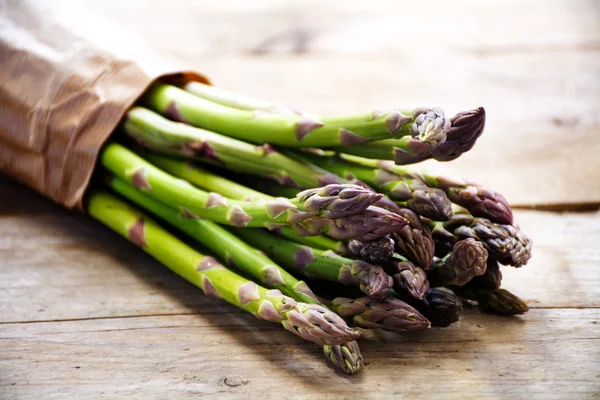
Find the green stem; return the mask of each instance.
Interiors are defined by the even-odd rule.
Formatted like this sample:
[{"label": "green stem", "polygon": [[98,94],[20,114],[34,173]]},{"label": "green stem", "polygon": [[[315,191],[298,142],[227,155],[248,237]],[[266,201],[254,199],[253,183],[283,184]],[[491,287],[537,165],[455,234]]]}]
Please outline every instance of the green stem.
[{"label": "green stem", "polygon": [[382,113],[372,113],[358,116],[315,119],[311,117],[286,115],[245,110],[225,106],[199,97],[176,87],[159,83],[152,86],[142,98],[142,103],[176,121],[187,122],[195,126],[217,132],[246,141],[259,144],[268,143],[291,147],[325,147],[355,144],[373,140],[410,135],[416,118],[426,111],[420,109],[412,116],[413,112],[401,112],[396,110]]},{"label": "green stem", "polygon": [[[177,274],[203,290],[205,294],[220,298],[265,320],[281,323],[285,328],[302,337],[320,344],[340,344],[356,339],[359,335],[352,330],[336,315],[320,305],[299,303],[275,290],[268,290],[228,270],[211,257],[202,255],[173,236],[145,215],[122,201],[104,191],[92,191],[88,198],[87,208],[90,215],[141,248]],[[315,321],[315,312],[321,314]],[[323,324],[323,320],[329,324]]]},{"label": "green stem", "polygon": [[[396,139],[387,139],[374,141],[360,145],[339,147],[335,149],[338,153],[343,153],[371,159],[390,160],[395,160],[405,154],[409,154],[413,156],[417,156],[421,155],[423,160],[427,159],[432,157],[427,152],[428,146],[410,137],[404,137]],[[414,146],[420,146],[420,149],[415,149]]]},{"label": "green stem", "polygon": [[120,178],[130,183],[139,190],[145,191],[158,200],[186,210],[190,213],[219,223],[237,226],[258,227],[268,227],[273,224],[280,225],[288,225],[305,217],[314,216],[314,213],[300,214],[302,202],[295,199],[291,201],[251,202],[232,200],[227,200],[221,196],[213,193],[208,193],[192,186],[186,181],[174,177],[162,171],[124,147],[115,143],[109,143],[102,152],[100,159],[103,166]]},{"label": "green stem", "polygon": [[362,261],[349,259],[333,254],[279,238],[262,230],[233,229],[233,232],[251,245],[263,251],[285,268],[299,272],[308,277],[318,278],[341,283],[351,286],[359,286],[370,297],[382,298],[387,296],[393,283],[391,278],[379,267],[368,264]]},{"label": "green stem", "polygon": [[263,100],[253,98],[209,85],[198,82],[188,82],[183,87],[183,89],[201,98],[221,105],[243,110],[259,111],[289,115],[300,115],[300,113],[280,104],[271,103]]},{"label": "green stem", "polygon": [[134,107],[127,112],[123,128],[125,132],[143,146],[159,153],[191,159],[220,166],[238,172],[266,177],[290,185],[306,188],[317,187],[332,183],[340,183],[341,179],[325,171],[282,154],[269,145],[258,146],[202,129],[171,121],[156,113],[142,107]]},{"label": "green stem", "polygon": [[186,234],[199,242],[206,248],[211,250],[220,260],[240,269],[268,288],[278,289],[285,294],[299,301],[318,304],[317,299],[304,282],[298,280],[271,260],[261,252],[250,246],[222,227],[210,221],[191,217],[184,212],[176,210],[156,200],[140,191],[118,178],[104,180],[109,187],[128,199]]},{"label": "green stem", "polygon": [[[236,182],[215,174],[198,166],[181,160],[171,159],[163,156],[147,153],[143,153],[144,158],[171,174],[179,178],[184,179],[194,185],[208,191],[214,192],[231,199],[242,200],[274,200],[274,197],[249,188]],[[321,235],[315,236],[300,236],[294,229],[287,227],[282,227],[277,230],[280,235],[292,241],[320,249],[333,251],[344,255],[347,251],[346,246],[343,242]],[[298,193],[297,190],[294,195]]]}]

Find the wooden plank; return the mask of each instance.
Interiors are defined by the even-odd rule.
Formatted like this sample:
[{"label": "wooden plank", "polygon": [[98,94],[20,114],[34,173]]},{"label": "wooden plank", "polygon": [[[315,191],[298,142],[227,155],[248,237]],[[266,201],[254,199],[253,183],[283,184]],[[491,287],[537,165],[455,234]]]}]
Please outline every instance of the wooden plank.
[{"label": "wooden plank", "polygon": [[[443,0],[428,1],[427,11],[417,2],[398,2],[379,0],[366,2],[358,0],[325,2],[317,0],[299,2],[266,0],[249,2],[242,0],[209,1],[177,0],[175,5],[157,0],[125,3],[119,0],[91,1],[91,6],[108,15],[113,20],[141,33],[160,48],[171,53],[220,55],[238,53],[268,54],[311,53],[370,55],[384,52],[400,54],[415,50],[436,57],[449,51],[446,47],[486,55],[532,51],[597,50],[599,22],[597,8],[588,0],[549,0],[542,2],[535,0],[499,0],[474,3],[468,0],[459,0],[449,3]],[[157,26],[177,26],[177,30],[150,29]]]},{"label": "wooden plank", "polygon": [[115,397],[168,399],[175,398],[317,398],[338,399],[427,398],[443,396],[448,399],[506,398],[561,399],[569,398],[593,399],[600,393],[599,367],[600,353],[600,310],[596,309],[533,310],[521,318],[504,318],[470,313],[457,324],[445,329],[432,329],[424,333],[402,336],[382,334],[363,343],[362,350],[368,364],[360,376],[350,377],[337,374],[325,364],[319,347],[302,341],[277,326],[255,320],[253,316],[229,312],[218,315],[124,318],[63,322],[15,324],[0,324],[0,397],[26,399],[53,398]]},{"label": "wooden plank", "polygon": [[[209,304],[199,290],[186,283],[122,238],[85,216],[72,214],[53,205],[25,188],[12,184],[0,185],[0,189],[6,187],[17,197],[8,197],[0,201],[0,322],[29,321],[142,315],[202,313]],[[574,213],[560,214],[531,211],[517,211],[516,219],[535,242],[534,257],[526,267],[520,269],[504,268],[505,286],[519,294],[534,307],[600,307],[599,287],[600,279],[600,251],[596,245],[600,232],[600,213]],[[5,209],[15,211],[15,198],[23,199],[25,213],[6,214]]]},{"label": "wooden plank", "polygon": [[600,212],[574,213],[558,213],[519,211],[514,215],[523,230],[532,238],[534,244],[531,262],[519,269],[503,267],[503,286],[518,293],[533,307],[600,307],[600,249],[597,244],[600,237]]}]

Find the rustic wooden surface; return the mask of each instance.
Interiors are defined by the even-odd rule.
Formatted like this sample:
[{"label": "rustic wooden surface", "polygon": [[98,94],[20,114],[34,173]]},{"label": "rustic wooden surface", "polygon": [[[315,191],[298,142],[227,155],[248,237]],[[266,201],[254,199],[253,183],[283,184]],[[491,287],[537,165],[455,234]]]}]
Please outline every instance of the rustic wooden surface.
[{"label": "rustic wooden surface", "polygon": [[[543,1],[527,0],[474,2],[465,0],[420,2],[346,1],[137,1],[105,0],[92,6],[145,36],[163,51],[208,74],[218,85],[323,113],[353,112],[376,106],[439,104],[452,111],[484,104],[488,110],[487,130],[474,150],[446,167],[503,191],[514,205],[548,210],[515,212],[518,224],[535,240],[534,257],[526,268],[505,270],[505,286],[526,299],[533,309],[521,318],[500,318],[469,311],[453,327],[400,337],[386,333],[368,338],[361,347],[368,364],[358,377],[340,376],[324,363],[319,347],[305,343],[277,327],[259,320],[215,299],[207,298],[131,245],[83,215],[72,215],[16,183],[0,177],[0,399],[80,398],[410,398],[486,398],[579,399],[600,397],[600,217],[600,95],[600,7],[596,1]],[[556,210],[592,210],[585,212],[562,212]]]}]

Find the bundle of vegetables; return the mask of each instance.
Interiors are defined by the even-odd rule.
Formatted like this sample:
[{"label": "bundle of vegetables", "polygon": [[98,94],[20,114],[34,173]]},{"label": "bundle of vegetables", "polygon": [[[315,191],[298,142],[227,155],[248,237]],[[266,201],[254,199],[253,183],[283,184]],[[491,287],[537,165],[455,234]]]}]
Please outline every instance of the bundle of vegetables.
[{"label": "bundle of vegetables", "polygon": [[[531,242],[513,222],[512,211],[503,196],[472,182],[426,173],[411,165],[430,158],[446,162],[471,149],[484,129],[485,113],[482,107],[447,118],[440,108],[380,111],[349,117],[319,117],[194,82],[178,87],[156,82],[125,116],[119,131],[100,153],[101,172],[96,179],[105,186],[91,191],[86,205],[89,213],[211,296],[218,297],[265,320],[276,323],[300,337],[323,346],[326,358],[342,371],[351,375],[360,371],[363,359],[356,341],[364,329],[380,329],[402,333],[447,326],[458,320],[463,298],[478,304],[481,311],[509,315],[527,312],[526,303],[500,287],[501,276],[499,264],[521,267],[531,257]],[[177,229],[211,253],[203,255],[164,227]],[[315,293],[301,278],[317,282]]]}]

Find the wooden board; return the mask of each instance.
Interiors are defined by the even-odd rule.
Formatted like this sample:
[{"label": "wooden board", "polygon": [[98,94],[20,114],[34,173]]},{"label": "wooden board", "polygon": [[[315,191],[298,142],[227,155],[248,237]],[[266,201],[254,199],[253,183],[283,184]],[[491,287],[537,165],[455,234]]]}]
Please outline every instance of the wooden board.
[{"label": "wooden board", "polygon": [[363,342],[362,351],[368,363],[362,374],[351,378],[335,373],[323,360],[319,346],[305,343],[281,329],[248,315],[229,312],[218,315],[207,313],[189,316],[118,318],[63,322],[0,324],[0,342],[3,350],[0,359],[0,397],[8,399],[73,398],[149,398],[158,399],[203,398],[246,398],[279,399],[285,398],[370,399],[400,398],[491,399],[517,398],[544,399],[594,399],[600,392],[599,368],[600,348],[600,309],[535,309],[522,318],[504,318],[468,313],[461,322],[446,329],[433,329],[417,335],[383,335]]},{"label": "wooden board", "polygon": [[[534,240],[534,258],[522,269],[504,268],[504,285],[527,300],[533,309],[523,317],[503,318],[467,311],[459,323],[447,329],[431,329],[422,334],[398,336],[383,333],[365,338],[361,347],[368,364],[358,377],[340,376],[324,362],[320,348],[215,299],[208,298],[131,245],[83,215],[73,215],[19,185],[0,177],[0,399],[79,398],[319,398],[584,399],[600,397],[600,249],[600,213],[516,211],[516,220]],[[483,104],[488,110],[487,130],[473,151],[443,167],[502,191],[512,204],[557,209],[595,209],[600,203],[600,118],[600,7],[592,0],[496,0],[476,3],[468,0],[417,2],[368,1],[284,1],[207,0],[141,1],[103,0],[84,4],[139,33],[163,52],[207,74],[220,86],[325,114],[347,113],[389,106],[443,105],[449,113]],[[74,13],[73,26],[86,26],[71,0],[58,0]],[[112,29],[102,29],[102,34],[125,40]]]}]

